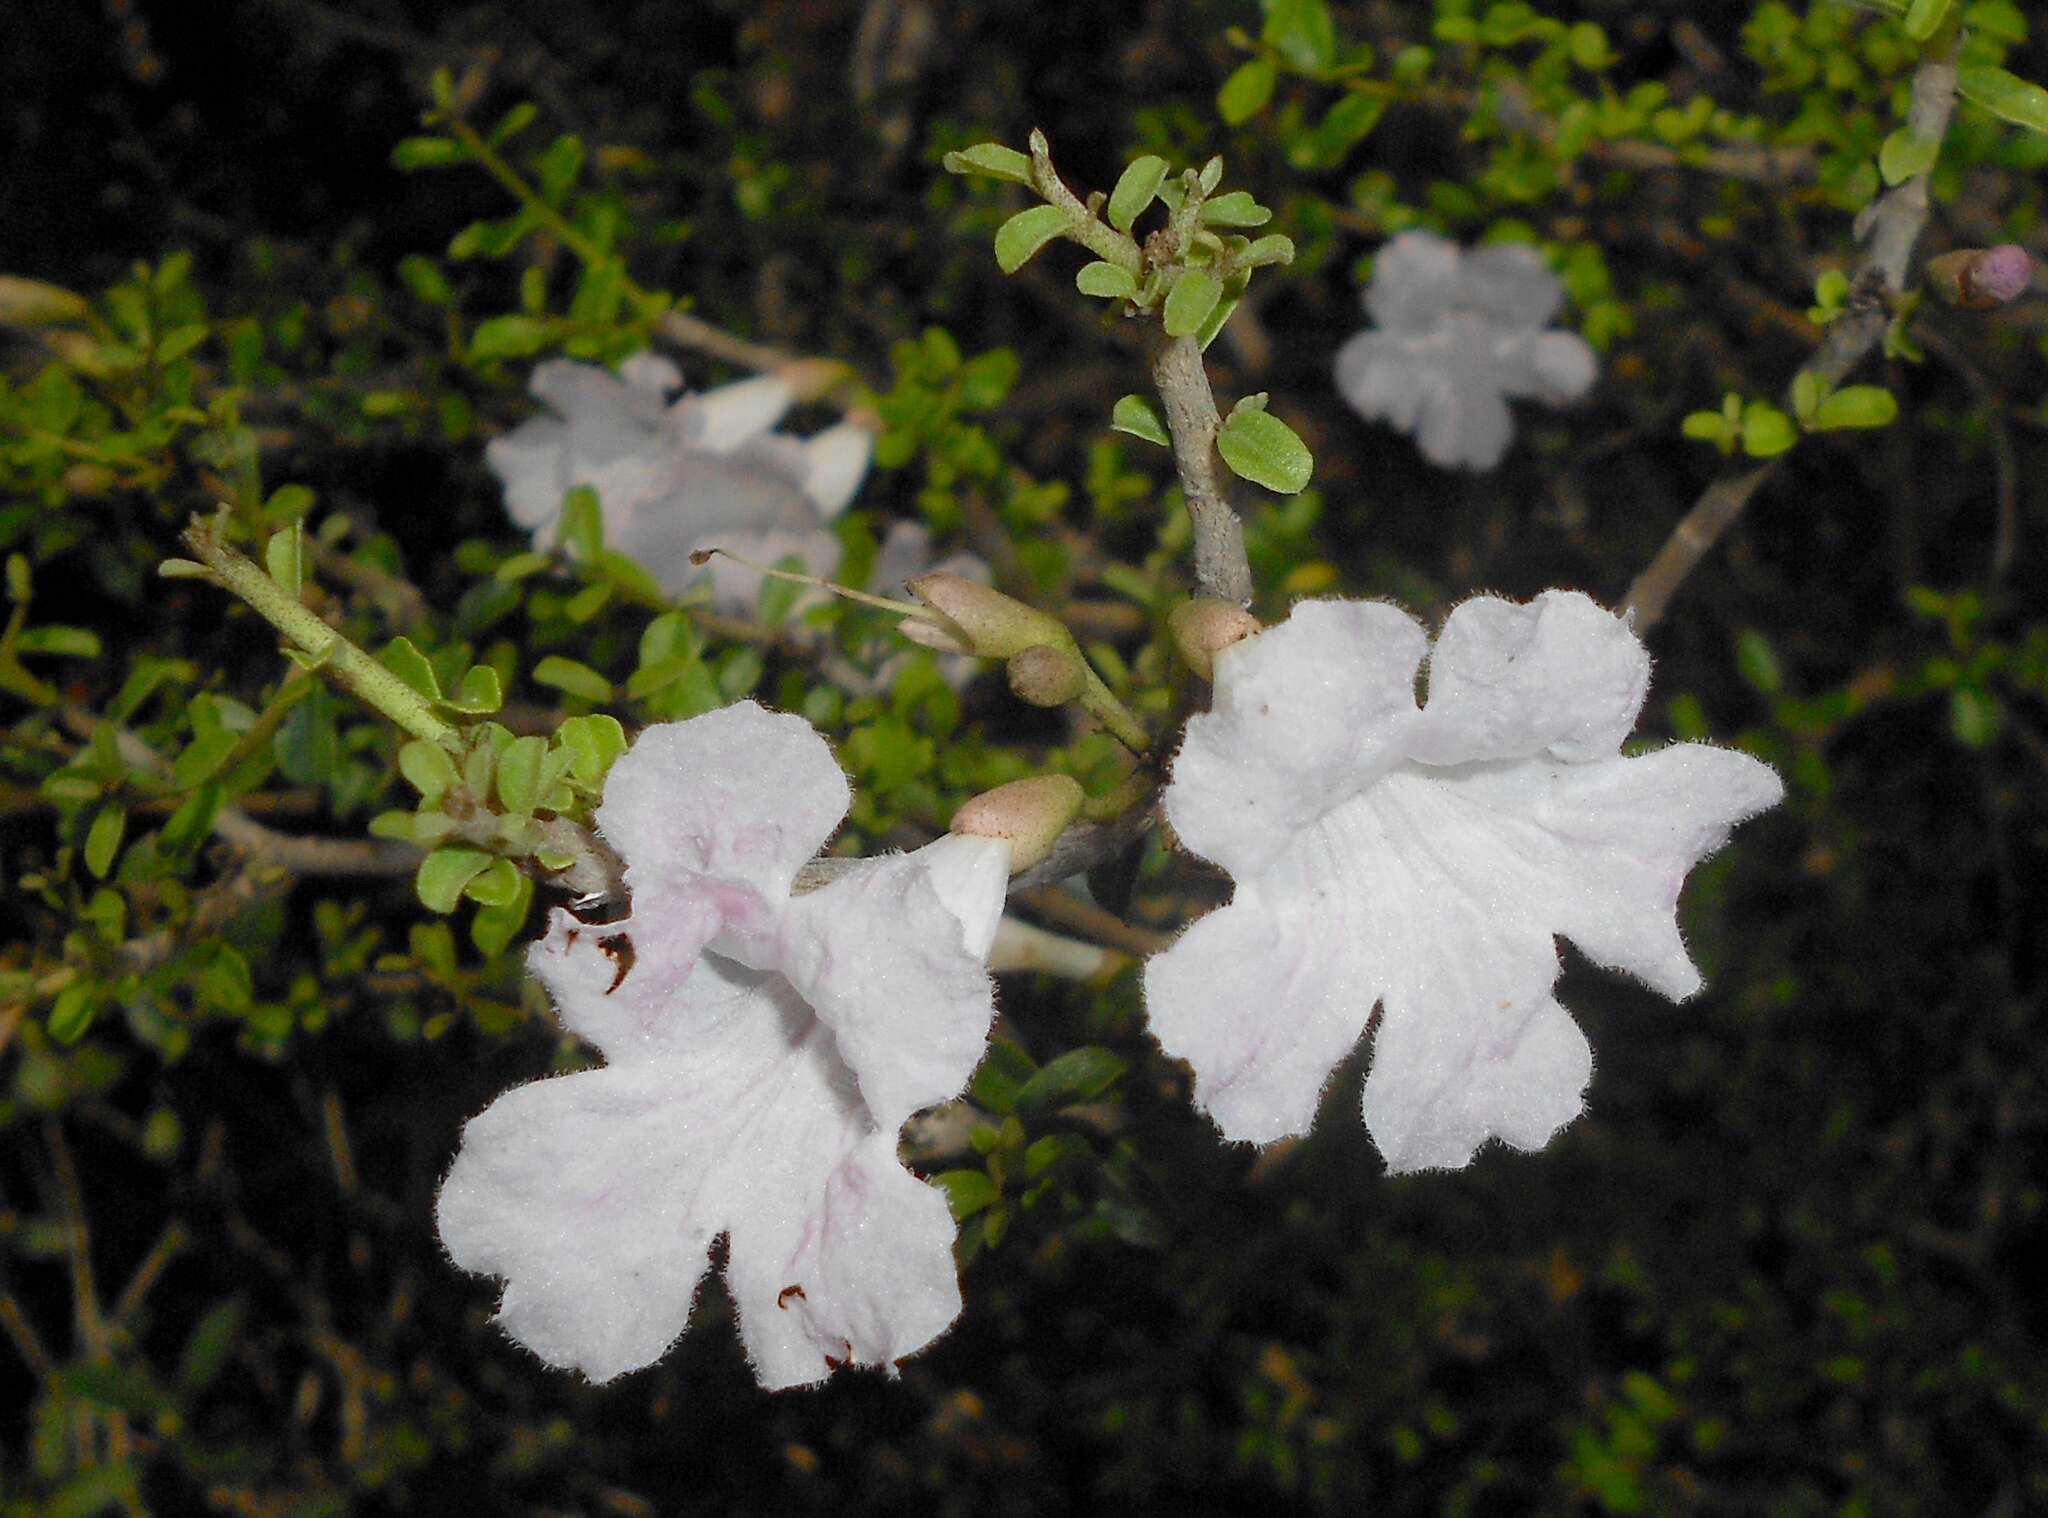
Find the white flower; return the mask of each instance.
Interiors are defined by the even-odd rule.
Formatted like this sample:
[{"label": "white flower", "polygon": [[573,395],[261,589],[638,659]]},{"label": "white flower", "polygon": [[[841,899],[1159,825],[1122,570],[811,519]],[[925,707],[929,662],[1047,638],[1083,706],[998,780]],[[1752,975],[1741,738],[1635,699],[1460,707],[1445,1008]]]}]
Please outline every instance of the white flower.
[{"label": "white flower", "polygon": [[1439,466],[1486,470],[1500,462],[1514,430],[1505,397],[1535,398],[1554,405],[1576,400],[1591,386],[1597,369],[1589,344],[1572,332],[1543,330],[1562,302],[1562,286],[1534,250],[1522,245],[1496,245],[1468,252],[1430,232],[1410,229],[1391,240],[1379,252],[1364,304],[1377,326],[1358,333],[1338,351],[1335,383],[1346,401],[1362,415],[1414,434],[1425,457]]},{"label": "white flower", "polygon": [[1308,1130],[1326,1077],[1357,1042],[1377,1002],[1383,1008],[1364,1094],[1365,1121],[1392,1171],[1462,1166],[1489,1137],[1534,1150],[1578,1114],[1592,1059],[1583,1035],[1551,994],[1560,969],[1554,934],[1675,999],[1702,985],[1675,927],[1675,903],[1689,867],[1723,843],[1732,825],[1781,799],[1779,778],[1755,758],[1701,744],[1676,744],[1637,758],[1618,756],[1648,687],[1648,656],[1626,624],[1578,593],[1550,591],[1528,605],[1477,597],[1451,612],[1430,656],[1428,705],[1416,708],[1414,679],[1428,640],[1418,623],[1390,604],[1334,600],[1299,604],[1286,622],[1217,653],[1214,710],[1191,721],[1163,800],[1180,842],[1233,875],[1236,895],[1147,964],[1144,987],[1154,1035],[1196,1071],[1196,1098],[1229,1138],[1262,1142]]},{"label": "white flower", "polygon": [[829,575],[839,562],[840,545],[824,525],[846,508],[865,475],[873,440],[866,429],[843,422],[801,443],[772,430],[796,399],[790,383],[771,374],[668,400],[682,379],[672,364],[642,353],[626,361],[617,377],[594,365],[553,359],[536,366],[528,388],[555,413],[532,418],[486,447],[486,462],[504,483],[508,513],[542,545],[550,541],[567,491],[578,484],[594,487],[601,501],[607,544],[643,564],[668,593],[679,594],[708,576],[716,606],[739,615],[754,611],[761,577],[727,559],[699,568],[688,557],[698,549],[720,545],[763,563],[795,555],[812,574]]},{"label": "white flower", "polygon": [[948,1202],[897,1163],[897,1131],[914,1112],[959,1094],[982,1054],[994,1007],[984,960],[1002,911],[1009,849],[989,840],[950,836],[914,853],[861,861],[817,890],[791,896],[793,877],[845,815],[849,787],[823,740],[802,720],[743,703],[685,722],[647,729],[612,771],[597,822],[626,860],[631,917],[596,927],[558,911],[528,964],[552,994],[564,1026],[604,1052],[606,1066],[511,1090],[470,1123],[437,1205],[442,1238],[457,1265],[506,1279],[498,1322],[546,1361],[603,1381],[657,1360],[683,1330],[714,1238],[729,1235],[727,1278],[746,1348],[765,1387],[816,1383],[842,1363],[889,1365],[929,1344],[960,1312]]}]

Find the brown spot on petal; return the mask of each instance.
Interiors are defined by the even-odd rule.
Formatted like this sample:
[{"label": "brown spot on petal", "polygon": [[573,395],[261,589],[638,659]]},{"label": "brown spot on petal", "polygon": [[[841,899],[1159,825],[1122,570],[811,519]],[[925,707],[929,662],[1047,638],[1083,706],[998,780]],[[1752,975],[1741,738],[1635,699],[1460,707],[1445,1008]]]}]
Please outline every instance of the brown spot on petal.
[{"label": "brown spot on petal", "polygon": [[784,1288],[778,1293],[777,1302],[778,1308],[786,1309],[789,1298],[806,1299],[804,1288],[799,1284],[793,1284]]},{"label": "brown spot on petal", "polygon": [[618,989],[635,962],[635,953],[630,938],[625,934],[613,934],[598,939],[598,947],[613,960],[616,968],[614,978],[604,994],[608,995]]}]

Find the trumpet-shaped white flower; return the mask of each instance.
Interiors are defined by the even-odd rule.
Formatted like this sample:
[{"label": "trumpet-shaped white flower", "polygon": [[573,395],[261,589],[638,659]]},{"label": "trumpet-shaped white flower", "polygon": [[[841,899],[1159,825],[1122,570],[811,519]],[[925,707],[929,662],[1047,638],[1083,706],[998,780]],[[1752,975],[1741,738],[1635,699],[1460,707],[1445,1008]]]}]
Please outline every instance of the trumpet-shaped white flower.
[{"label": "trumpet-shaped white flower", "polygon": [[1417,708],[1414,681],[1428,641],[1420,625],[1390,604],[1347,601],[1304,602],[1281,624],[1216,654],[1214,710],[1191,721],[1163,800],[1180,842],[1233,875],[1236,895],[1147,964],[1145,990],[1154,1035],[1196,1071],[1196,1098],[1229,1138],[1262,1142],[1308,1130],[1325,1079],[1361,1036],[1376,1003],[1382,1008],[1363,1104],[1367,1125],[1392,1171],[1462,1166],[1489,1137],[1536,1149],[1579,1113],[1592,1059],[1583,1035],[1551,993],[1560,969],[1554,934],[1675,999],[1702,985],[1679,937],[1674,909],[1686,872],[1725,840],[1731,826],[1781,798],[1778,777],[1755,758],[1701,744],[1678,744],[1635,758],[1618,754],[1648,688],[1648,655],[1625,623],[1578,593],[1550,591],[1528,605],[1477,597],[1452,611],[1429,657],[1428,705]]},{"label": "trumpet-shaped white flower", "polygon": [[915,1111],[958,1095],[982,1055],[994,1006],[984,961],[1003,909],[1008,846],[952,835],[913,853],[862,861],[818,889],[792,897],[794,876],[844,816],[850,792],[824,741],[802,720],[743,703],[685,722],[648,729],[612,770],[597,822],[626,860],[631,918],[595,927],[559,911],[528,963],[552,995],[564,1026],[603,1051],[606,1066],[511,1090],[470,1123],[437,1205],[442,1238],[457,1265],[506,1280],[498,1322],[547,1362],[603,1381],[655,1361],[683,1330],[714,1238],[729,1235],[727,1278],[756,1375],[769,1388],[817,1382],[843,1363],[892,1365],[940,1335],[961,1310],[947,1200],[897,1163],[897,1131]]},{"label": "trumpet-shaped white flower", "polygon": [[1575,400],[1590,387],[1597,371],[1590,345],[1574,333],[1544,330],[1562,301],[1562,286],[1534,250],[1522,245],[1496,245],[1467,252],[1431,232],[1410,229],[1391,240],[1379,252],[1365,304],[1376,325],[1349,339],[1336,356],[1336,383],[1345,400],[1360,414],[1414,434],[1425,457],[1443,468],[1491,469],[1500,461],[1514,432],[1507,397],[1534,398],[1555,405]]},{"label": "trumpet-shaped white flower", "polygon": [[689,555],[703,547],[724,547],[763,563],[795,555],[812,574],[828,575],[838,563],[841,547],[824,525],[846,508],[864,478],[873,442],[866,429],[844,422],[802,442],[772,430],[796,399],[790,383],[770,374],[669,400],[682,383],[675,366],[652,354],[628,359],[616,377],[596,365],[553,359],[536,366],[528,388],[554,414],[533,417],[486,447],[486,462],[504,484],[508,513],[541,544],[550,540],[568,489],[590,485],[600,497],[607,543],[645,566],[666,591],[678,595],[708,576],[716,606],[743,615],[757,605],[760,576],[727,559],[693,566]]}]

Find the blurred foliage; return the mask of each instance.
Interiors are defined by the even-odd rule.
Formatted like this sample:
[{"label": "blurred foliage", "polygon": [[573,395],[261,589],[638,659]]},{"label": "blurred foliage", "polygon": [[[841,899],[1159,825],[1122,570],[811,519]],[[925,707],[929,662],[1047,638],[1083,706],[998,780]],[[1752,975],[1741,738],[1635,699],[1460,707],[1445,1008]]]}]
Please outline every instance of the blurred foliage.
[{"label": "blurred foliage", "polygon": [[[2041,252],[2046,136],[2026,126],[2048,53],[2011,0],[1691,6],[1615,0],[1184,0],[1132,9],[969,0],[611,9],[240,0],[53,9],[0,56],[20,166],[0,191],[0,537],[10,611],[1,638],[0,1353],[22,1395],[0,1412],[0,1514],[651,1513],[1205,1511],[2016,1514],[2048,1506],[2042,1024],[2048,779],[2048,325],[2040,299],[1984,315],[1919,304],[1858,396],[1783,395],[1848,292],[1854,215],[1930,150],[1900,136],[1915,62],[1959,24],[1971,89],[1933,160],[1926,253],[2011,240]],[[1015,976],[963,1130],[926,1150],[963,1223],[966,1317],[904,1371],[771,1398],[755,1390],[716,1286],[668,1362],[600,1392],[540,1367],[486,1324],[494,1291],[441,1258],[431,1202],[463,1121],[509,1083],[581,1062],[519,969],[557,822],[579,825],[623,734],[753,694],[824,726],[858,787],[845,850],[927,837],[969,793],[1047,767],[1109,789],[1116,747],[903,652],[877,612],[768,589],[751,619],[673,603],[573,507],[556,544],[519,541],[480,462],[483,442],[524,416],[531,360],[630,354],[670,310],[851,366],[883,426],[876,473],[841,528],[856,582],[897,518],[984,555],[1002,586],[1067,616],[1119,695],[1156,724],[1173,712],[1163,613],[1186,588],[1187,528],[1164,455],[1109,430],[1144,356],[1050,256],[1003,280],[987,246],[1025,199],[1013,185],[940,173],[945,152],[1049,131],[1073,185],[1110,186],[1137,154],[1197,165],[1220,152],[1298,253],[1255,283],[1208,355],[1225,398],[1262,393],[1320,463],[1314,491],[1245,503],[1263,610],[1338,587],[1438,613],[1469,590],[1576,585],[1613,600],[1722,465],[1721,448],[1789,457],[1660,626],[1648,735],[1732,739],[1781,767],[1793,798],[1692,879],[1685,922],[1712,989],[1678,1011],[1575,965],[1563,992],[1600,1054],[1588,1114],[1539,1158],[1490,1150],[1466,1173],[1383,1180],[1341,1074],[1311,1139],[1261,1155],[1220,1147],[1145,1034],[1132,973],[1093,987]],[[1501,472],[1451,480],[1341,407],[1328,376],[1379,240],[1411,225],[1540,247],[1607,370],[1585,406],[1533,416]],[[203,582],[155,578],[188,517],[225,507],[221,530],[460,729],[460,762],[436,756],[278,654],[268,629]],[[1131,922],[1169,930],[1208,889],[1152,843],[1138,864]]]}]

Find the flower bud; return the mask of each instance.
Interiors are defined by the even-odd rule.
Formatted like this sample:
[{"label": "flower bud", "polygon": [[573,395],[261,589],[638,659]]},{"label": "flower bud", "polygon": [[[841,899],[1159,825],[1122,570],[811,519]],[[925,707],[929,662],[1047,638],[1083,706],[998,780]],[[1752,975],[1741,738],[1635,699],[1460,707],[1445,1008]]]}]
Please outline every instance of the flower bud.
[{"label": "flower bud", "polygon": [[1021,700],[1031,705],[1050,708],[1062,706],[1079,698],[1085,687],[1085,676],[1080,660],[1071,650],[1048,644],[1038,644],[1020,651],[1008,661],[1006,673],[1011,690]]},{"label": "flower bud", "polygon": [[1217,598],[1197,597],[1177,605],[1169,615],[1168,626],[1178,651],[1189,668],[1204,680],[1213,679],[1213,660],[1216,653],[1262,630],[1262,624],[1250,613],[1237,605]]},{"label": "flower bud", "polygon": [[[985,585],[948,571],[938,571],[907,581],[907,590],[942,619],[941,631],[957,636],[959,649],[983,657],[1007,659],[1035,645],[1048,644],[1058,647],[1071,646],[1072,636],[1058,620]],[[932,647],[941,647],[929,634],[933,624],[925,620],[922,632],[917,630],[919,619],[909,617],[902,626],[906,636]]]},{"label": "flower bud", "polygon": [[1944,302],[1970,310],[1988,310],[2014,301],[2027,292],[2032,282],[2032,261],[2025,248],[2010,243],[1989,249],[1960,249],[1930,259],[1926,269],[1927,284]]},{"label": "flower bud", "polygon": [[807,357],[793,360],[781,366],[775,373],[791,390],[798,401],[807,402],[815,400],[847,382],[854,374],[848,364],[832,359]]},{"label": "flower bud", "polygon": [[1067,775],[1053,774],[1012,781],[971,798],[957,810],[950,828],[953,833],[1006,841],[1011,847],[1009,870],[1013,876],[1048,858],[1061,833],[1077,818],[1085,796],[1080,784]]},{"label": "flower bud", "polygon": [[90,313],[88,303],[75,293],[57,286],[17,276],[0,274],[0,325],[34,327],[82,319]]}]

